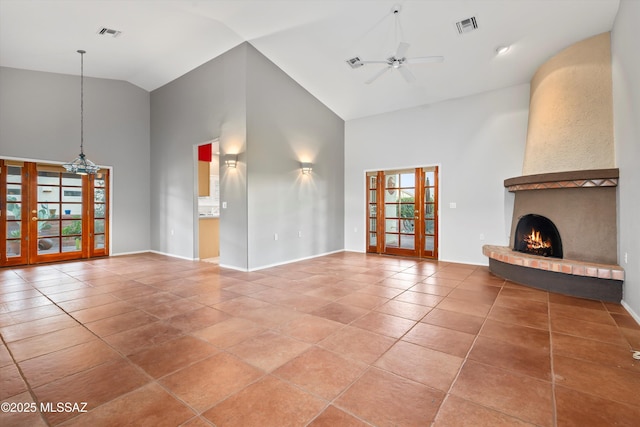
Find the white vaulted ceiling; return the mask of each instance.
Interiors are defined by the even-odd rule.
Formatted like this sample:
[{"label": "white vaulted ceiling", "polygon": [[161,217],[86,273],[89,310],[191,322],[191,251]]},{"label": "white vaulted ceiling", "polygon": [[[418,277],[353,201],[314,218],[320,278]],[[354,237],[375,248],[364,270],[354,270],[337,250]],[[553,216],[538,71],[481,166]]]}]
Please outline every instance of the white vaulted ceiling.
[{"label": "white vaulted ceiling", "polygon": [[[407,0],[403,1],[319,0],[152,1],[148,0],[0,0],[0,66],[79,75],[79,49],[85,49],[85,76],[125,80],[150,92],[245,41],[250,43],[312,94],[345,120],[421,105],[528,82],[537,68],[555,53],[579,40],[611,30],[618,8],[619,0]],[[410,44],[408,57],[439,55],[446,57],[443,63],[411,66],[416,81],[409,85],[395,69],[369,85],[364,83],[383,66],[374,63],[352,70],[344,60],[356,56],[366,60],[387,58],[394,53],[398,41],[391,9],[400,4],[401,38]],[[473,16],[477,18],[478,30],[461,35],[457,31],[456,22]],[[96,33],[103,27],[123,31],[119,37],[100,36]],[[511,45],[507,55],[497,56],[495,50],[499,45]]]}]

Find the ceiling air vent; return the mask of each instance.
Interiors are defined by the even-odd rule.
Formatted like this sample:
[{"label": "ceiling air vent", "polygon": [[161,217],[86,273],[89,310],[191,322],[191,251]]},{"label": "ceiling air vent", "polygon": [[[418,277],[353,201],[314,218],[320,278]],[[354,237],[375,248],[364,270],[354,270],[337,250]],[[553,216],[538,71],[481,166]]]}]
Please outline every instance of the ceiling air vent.
[{"label": "ceiling air vent", "polygon": [[458,29],[459,34],[462,34],[467,33],[473,31],[478,28],[477,22],[475,17],[471,17],[460,21],[456,23],[457,31]]},{"label": "ceiling air vent", "polygon": [[345,61],[353,68],[358,68],[364,65],[360,59],[359,57],[355,57]]},{"label": "ceiling air vent", "polygon": [[116,37],[118,37],[122,32],[120,31],[104,27],[103,27],[99,29],[97,33],[99,35],[109,35],[115,38]]}]

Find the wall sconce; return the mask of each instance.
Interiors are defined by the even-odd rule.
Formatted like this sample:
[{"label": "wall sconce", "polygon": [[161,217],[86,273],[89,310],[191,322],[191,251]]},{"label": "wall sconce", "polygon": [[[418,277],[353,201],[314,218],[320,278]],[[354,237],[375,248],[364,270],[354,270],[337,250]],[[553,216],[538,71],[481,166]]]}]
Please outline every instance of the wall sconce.
[{"label": "wall sconce", "polygon": [[237,166],[237,161],[238,157],[237,154],[228,154],[223,157],[224,161],[224,164],[229,168],[236,168]]},{"label": "wall sconce", "polygon": [[303,174],[307,175],[311,173],[312,169],[312,163],[301,163],[301,168],[302,174]]}]

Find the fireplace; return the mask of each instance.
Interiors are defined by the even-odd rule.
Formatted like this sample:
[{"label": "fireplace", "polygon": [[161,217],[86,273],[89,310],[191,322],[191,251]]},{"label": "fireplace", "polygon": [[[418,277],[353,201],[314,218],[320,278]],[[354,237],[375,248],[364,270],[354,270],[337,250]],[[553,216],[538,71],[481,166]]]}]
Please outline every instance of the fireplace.
[{"label": "fireplace", "polygon": [[506,247],[487,245],[483,246],[483,253],[489,257],[489,269],[495,274],[511,281],[554,292],[586,298],[619,303],[622,297],[622,284],[624,280],[624,271],[617,263],[616,188],[619,176],[618,169],[586,170],[522,176],[505,180],[504,184],[508,191],[515,193],[511,232],[512,246]]},{"label": "fireplace", "polygon": [[544,216],[535,214],[528,214],[520,217],[515,230],[513,250],[521,252],[546,257],[563,258],[562,248],[562,244],[559,232],[553,222]]}]

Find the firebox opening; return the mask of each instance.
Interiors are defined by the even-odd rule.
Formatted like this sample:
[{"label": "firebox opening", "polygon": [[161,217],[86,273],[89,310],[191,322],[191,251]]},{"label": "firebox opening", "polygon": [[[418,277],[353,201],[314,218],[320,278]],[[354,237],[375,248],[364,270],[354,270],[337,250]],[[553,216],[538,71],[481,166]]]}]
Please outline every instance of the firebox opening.
[{"label": "firebox opening", "polygon": [[515,232],[514,239],[514,250],[525,253],[548,257],[563,258],[562,244],[559,232],[553,222],[544,216],[533,214],[528,214],[521,217],[518,222]]}]

